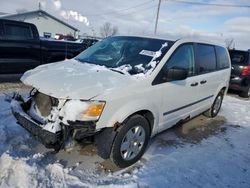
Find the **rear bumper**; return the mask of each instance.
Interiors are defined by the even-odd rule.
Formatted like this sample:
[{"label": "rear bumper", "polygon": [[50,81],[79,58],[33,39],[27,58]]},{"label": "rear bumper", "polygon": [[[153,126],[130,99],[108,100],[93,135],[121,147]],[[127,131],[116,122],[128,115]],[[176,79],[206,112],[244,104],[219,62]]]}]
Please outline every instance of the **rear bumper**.
[{"label": "rear bumper", "polygon": [[95,134],[96,132],[95,126],[95,122],[69,122],[69,125],[66,125],[60,122],[61,130],[55,133],[51,132],[42,128],[45,126],[41,124],[35,120],[26,113],[26,109],[28,105],[29,106],[28,102],[22,102],[24,101],[19,99],[21,98],[18,99],[12,99],[11,104],[11,109],[13,114],[17,120],[18,124],[22,126],[24,128],[47,148],[52,148],[58,151],[59,150],[64,147],[66,141],[71,137],[74,139],[78,139],[79,140],[85,137],[91,136]]},{"label": "rear bumper", "polygon": [[231,89],[239,91],[247,91],[250,85],[250,78],[248,77],[242,77],[236,76],[238,77],[231,77],[229,87],[229,89]]}]

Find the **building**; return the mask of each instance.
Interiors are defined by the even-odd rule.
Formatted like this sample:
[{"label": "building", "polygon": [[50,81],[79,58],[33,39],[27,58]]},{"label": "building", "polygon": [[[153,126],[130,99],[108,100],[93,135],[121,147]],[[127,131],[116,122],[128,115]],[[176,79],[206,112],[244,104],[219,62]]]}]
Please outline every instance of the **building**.
[{"label": "building", "polygon": [[63,35],[70,35],[76,37],[77,37],[79,33],[78,29],[66,23],[52,15],[42,10],[35,10],[37,11],[32,11],[21,13],[0,15],[0,18],[27,22],[35,24],[37,26],[40,36],[46,37],[50,37],[54,38],[56,34]]}]

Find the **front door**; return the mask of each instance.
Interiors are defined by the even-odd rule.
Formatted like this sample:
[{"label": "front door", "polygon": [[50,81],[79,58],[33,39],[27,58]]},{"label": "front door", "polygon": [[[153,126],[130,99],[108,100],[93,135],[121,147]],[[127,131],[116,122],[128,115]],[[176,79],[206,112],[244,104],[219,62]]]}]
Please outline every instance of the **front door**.
[{"label": "front door", "polygon": [[[154,85],[159,92],[161,92],[162,98],[160,117],[159,126],[159,132],[172,126],[182,119],[188,118],[193,111],[197,108],[198,102],[197,104],[198,96],[198,76],[196,76],[196,69],[194,53],[194,47],[192,43],[188,43],[182,45],[178,47],[163,67],[156,78],[159,82]],[[167,81],[164,77],[164,72],[173,67],[183,68],[188,71],[188,76],[185,80],[173,81]]]}]

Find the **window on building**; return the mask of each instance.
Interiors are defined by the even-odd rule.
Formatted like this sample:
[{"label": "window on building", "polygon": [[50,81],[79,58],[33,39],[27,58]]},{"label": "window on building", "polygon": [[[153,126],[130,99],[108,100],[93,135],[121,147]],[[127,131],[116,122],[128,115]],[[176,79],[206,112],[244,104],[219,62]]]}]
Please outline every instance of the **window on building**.
[{"label": "window on building", "polygon": [[211,72],[216,70],[216,58],[214,46],[211,45],[199,44],[197,46],[197,55],[199,67],[199,73],[201,74]]},{"label": "window on building", "polygon": [[44,37],[47,38],[51,38],[52,34],[48,32],[44,32]]},{"label": "window on building", "polygon": [[7,38],[12,39],[28,39],[32,38],[32,34],[31,30],[29,26],[21,25],[17,25],[8,23],[6,24],[5,25],[5,33]]},{"label": "window on building", "polygon": [[225,48],[217,46],[215,49],[216,49],[217,63],[217,68],[220,69],[229,68],[230,64],[228,56],[228,54]]}]

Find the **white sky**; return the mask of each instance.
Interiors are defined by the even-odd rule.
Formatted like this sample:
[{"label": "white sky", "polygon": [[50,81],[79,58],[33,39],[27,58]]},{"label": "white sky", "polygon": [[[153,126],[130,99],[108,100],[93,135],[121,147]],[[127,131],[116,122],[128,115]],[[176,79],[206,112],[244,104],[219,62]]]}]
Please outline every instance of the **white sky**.
[{"label": "white sky", "polygon": [[[34,10],[38,9],[38,3],[41,2],[43,9],[76,27],[80,29],[82,33],[94,34],[98,36],[100,26],[107,22],[111,23],[119,28],[119,34],[130,35],[134,34],[153,35],[158,0],[135,0],[131,1],[119,0],[111,0],[107,1],[103,0],[20,0],[0,0],[0,12],[14,13],[19,9]],[[162,0],[159,20],[158,35],[174,37],[200,37],[206,40],[213,40],[223,44],[226,38],[234,38],[236,49],[250,49],[250,8],[219,7],[217,6],[201,6],[179,3],[167,0]],[[190,1],[212,3],[246,5],[250,5],[250,0],[185,0]],[[72,16],[68,19],[62,18],[62,12],[65,17],[71,10],[71,15],[75,15],[81,21],[76,21]]]}]

